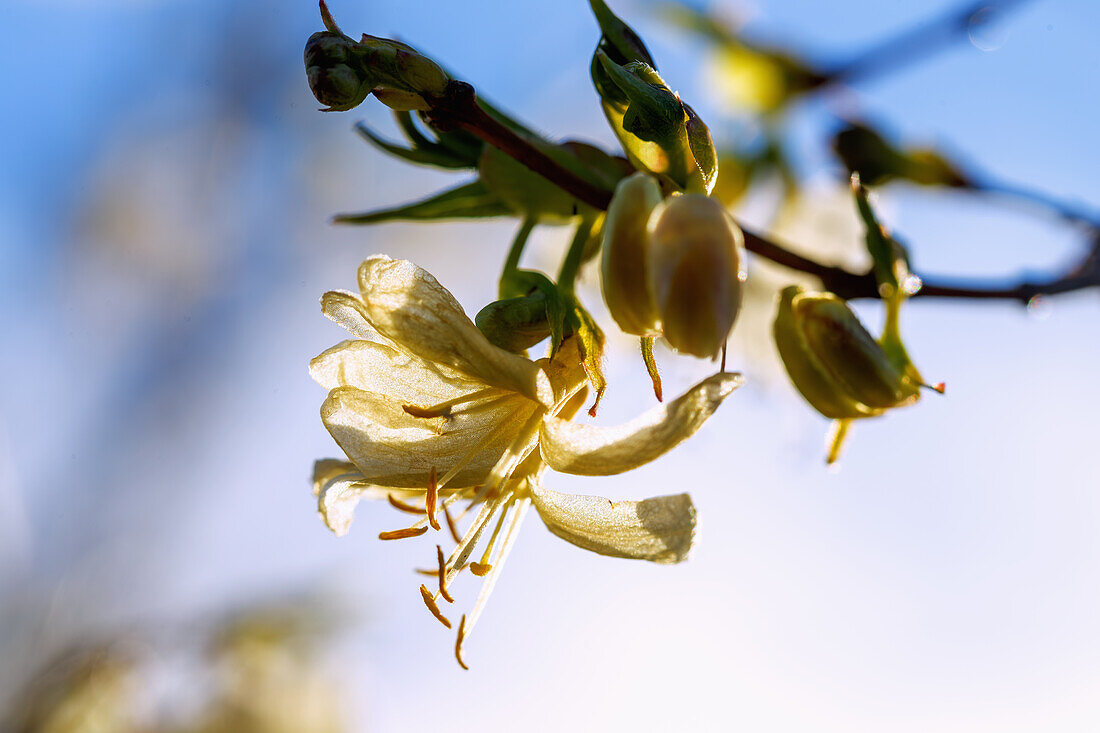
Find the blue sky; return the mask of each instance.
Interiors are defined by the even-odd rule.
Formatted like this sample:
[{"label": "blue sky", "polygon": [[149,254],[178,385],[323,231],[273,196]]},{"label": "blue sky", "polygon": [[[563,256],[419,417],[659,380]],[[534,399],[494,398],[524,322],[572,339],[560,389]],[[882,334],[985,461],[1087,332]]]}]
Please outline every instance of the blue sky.
[{"label": "blue sky", "polygon": [[[467,656],[477,671],[464,677],[449,659],[450,642],[423,610],[409,566],[425,563],[424,548],[376,543],[393,515],[364,506],[350,536],[335,540],[316,518],[307,483],[312,460],[338,453],[316,416],[324,393],[306,378],[307,359],[344,337],[317,312],[322,291],[353,286],[357,261],[377,251],[412,259],[436,274],[472,312],[489,299],[513,223],[335,229],[326,223],[331,212],[397,203],[438,189],[453,176],[402,167],[367,148],[349,130],[362,117],[385,128],[386,111],[374,103],[349,114],[320,114],[303,80],[300,48],[319,23],[312,3],[9,0],[0,10],[4,134],[0,139],[0,482],[0,601],[13,619],[0,643],[31,660],[36,648],[72,634],[320,585],[356,599],[365,612],[358,628],[337,640],[333,662],[361,725],[377,730],[460,728],[556,730],[580,718],[608,730],[678,725],[699,730],[1092,730],[1099,720],[1100,653],[1095,432],[1100,397],[1095,292],[1054,299],[1037,314],[1008,303],[912,302],[904,315],[912,353],[928,377],[948,381],[948,395],[857,427],[840,472],[827,472],[820,463],[824,427],[767,362],[731,353],[732,364],[753,377],[690,443],[644,470],[600,482],[555,476],[553,488],[625,498],[691,490],[703,517],[699,549],[685,567],[655,568],[589,556],[559,542],[530,519]],[[1028,3],[1001,21],[1002,44],[987,52],[964,40],[927,61],[797,109],[789,130],[807,177],[824,187],[838,173],[821,151],[837,110],[854,108],[890,124],[906,141],[939,143],[996,176],[1100,207],[1100,144],[1096,139],[1099,5],[1049,1]],[[334,2],[331,7],[346,32],[396,35],[439,58],[503,106],[550,134],[612,143],[586,75],[596,27],[584,3]],[[881,193],[882,209],[926,273],[1004,276],[1057,269],[1081,247],[1073,231],[1022,209],[897,187]],[[746,12],[753,32],[832,61],[953,4],[760,1]],[[645,3],[616,3],[649,42],[665,76],[717,131],[737,133],[704,87],[703,50],[656,22]],[[647,385],[627,341],[613,340],[603,421],[614,424],[634,414]],[[711,367],[659,351],[671,392],[688,385]],[[552,267],[566,232],[548,229],[536,237],[530,264]],[[409,722],[429,686],[441,702]],[[591,275],[581,295],[601,309]],[[468,704],[488,689],[496,693],[483,708]],[[820,206],[843,207],[843,200],[820,194]]]}]

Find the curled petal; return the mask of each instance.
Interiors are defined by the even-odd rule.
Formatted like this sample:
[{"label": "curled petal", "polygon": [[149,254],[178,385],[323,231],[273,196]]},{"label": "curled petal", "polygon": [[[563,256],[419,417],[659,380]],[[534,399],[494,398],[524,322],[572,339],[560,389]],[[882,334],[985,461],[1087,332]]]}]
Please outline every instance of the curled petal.
[{"label": "curled petal", "polygon": [[696,523],[694,506],[688,494],[661,496],[639,501],[612,502],[606,498],[565,494],[533,486],[532,495],[535,508],[550,531],[564,540],[583,548],[607,556],[646,560],[666,564],[677,563],[686,559],[692,545]]},{"label": "curled petal", "polygon": [[462,467],[452,478],[451,486],[470,486],[480,483],[499,459],[537,407],[536,403],[514,393],[472,404],[455,411],[451,417],[421,418],[407,413],[401,404],[384,395],[351,387],[340,387],[331,391],[321,410],[322,421],[339,446],[354,463],[367,482],[385,486],[425,489],[431,468],[444,475],[460,462]]},{"label": "curled petal", "polygon": [[711,376],[696,385],[672,402],[655,407],[631,421],[615,427],[603,427],[574,423],[558,417],[546,417],[539,433],[542,457],[550,467],[560,472],[584,475],[612,475],[636,468],[657,458],[696,432],[724,399],[744,381],[740,374],[723,372]]},{"label": "curled petal", "polygon": [[327,350],[313,359],[310,364],[310,373],[314,380],[327,389],[348,386],[383,394],[398,402],[414,405],[429,405],[453,399],[463,394],[481,389],[481,385],[461,377],[448,369],[436,367],[385,344],[363,340],[347,340]]},{"label": "curled petal", "polygon": [[[416,496],[421,493],[392,488],[374,486],[363,482],[363,476],[354,470],[354,465],[329,459],[315,463],[314,481],[315,493],[318,499],[318,511],[325,524],[337,536],[342,536],[347,533],[354,517],[354,510],[361,499],[385,499],[389,494],[399,499]],[[350,472],[333,473],[340,468],[337,464],[352,468]],[[333,464],[328,467],[322,464]]]},{"label": "curled petal", "polygon": [[371,326],[368,319],[366,307],[358,297],[351,293],[343,291],[328,291],[320,298],[322,313],[329,319],[343,327],[353,335],[362,339],[378,339],[378,334]]},{"label": "curled petal", "polygon": [[362,262],[359,271],[359,283],[368,321],[376,330],[410,353],[427,361],[448,366],[465,375],[487,385],[516,391],[547,406],[553,404],[554,394],[545,372],[533,362],[492,345],[466,315],[457,301],[431,274],[407,261],[376,255]]}]

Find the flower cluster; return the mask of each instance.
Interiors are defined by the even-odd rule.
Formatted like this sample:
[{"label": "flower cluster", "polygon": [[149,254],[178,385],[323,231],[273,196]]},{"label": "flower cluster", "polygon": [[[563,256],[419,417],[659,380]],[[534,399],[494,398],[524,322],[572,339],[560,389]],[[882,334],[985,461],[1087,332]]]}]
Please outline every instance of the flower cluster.
[{"label": "flower cluster", "polygon": [[[576,337],[567,338],[552,358],[533,361],[492,345],[466,315],[456,300],[432,275],[410,263],[378,255],[365,260],[359,268],[359,295],[335,291],[322,296],[322,312],[355,336],[322,353],[311,362],[311,375],[330,392],[321,410],[322,421],[349,460],[321,460],[315,465],[314,486],[323,518],[336,535],[347,533],[355,506],[363,498],[385,499],[397,510],[417,517],[410,526],[381,534],[380,539],[415,537],[447,527],[456,547],[446,556],[438,543],[433,585],[420,585],[420,592],[431,613],[449,629],[452,623],[439,604],[455,602],[447,588],[463,569],[483,578],[482,589],[469,615],[461,615],[454,652],[462,665],[462,645],[481,614],[528,509],[532,506],[549,530],[572,544],[604,555],[673,564],[686,558],[694,538],[695,510],[688,494],[619,502],[596,497],[563,494],[541,486],[545,468],[584,476],[622,473],[653,460],[693,434],[742,380],[739,374],[720,372],[700,382],[676,399],[615,428],[571,423],[586,396],[585,374]],[[467,515],[474,515],[464,531],[457,529]]]}]

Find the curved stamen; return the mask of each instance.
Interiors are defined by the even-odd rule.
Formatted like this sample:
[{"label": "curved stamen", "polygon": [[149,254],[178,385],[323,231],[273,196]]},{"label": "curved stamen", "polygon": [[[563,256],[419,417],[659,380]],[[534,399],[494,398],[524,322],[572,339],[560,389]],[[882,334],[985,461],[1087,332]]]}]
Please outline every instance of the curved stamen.
[{"label": "curved stamen", "polygon": [[422,584],[420,590],[424,603],[432,614],[447,628],[451,629],[451,622],[441,612],[433,596],[426,586]]},{"label": "curved stamen", "polygon": [[381,532],[378,537],[381,540],[395,540],[423,535],[427,530],[427,526],[414,526],[412,527],[390,531]]},{"label": "curved stamen", "polygon": [[438,486],[436,480],[436,467],[433,465],[430,470],[425,501],[425,513],[431,528],[439,532],[440,526],[435,515],[436,514],[438,495]]}]

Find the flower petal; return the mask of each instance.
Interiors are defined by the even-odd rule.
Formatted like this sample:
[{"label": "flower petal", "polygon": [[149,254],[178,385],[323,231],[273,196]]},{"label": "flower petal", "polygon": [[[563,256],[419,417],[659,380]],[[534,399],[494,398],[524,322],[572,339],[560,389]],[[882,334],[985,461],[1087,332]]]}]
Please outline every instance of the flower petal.
[{"label": "flower petal", "polygon": [[362,339],[375,339],[379,336],[368,321],[366,308],[360,299],[354,294],[344,291],[331,291],[324,293],[320,301],[322,312],[326,317],[343,327],[353,335]]},{"label": "flower petal", "polygon": [[585,475],[610,475],[627,471],[654,460],[696,432],[724,399],[744,381],[740,374],[723,372],[711,376],[694,386],[674,401],[655,407],[631,421],[615,427],[603,427],[574,423],[564,419],[549,416],[544,420],[540,433],[540,445],[543,458],[550,467],[560,472]]},{"label": "flower petal", "polygon": [[407,261],[376,255],[362,262],[359,271],[359,283],[368,321],[377,331],[410,353],[427,361],[448,366],[465,375],[487,385],[516,391],[547,406],[554,402],[553,391],[544,370],[529,360],[503,350],[490,343],[466,315],[457,301],[431,274]]},{"label": "flower petal", "polygon": [[[354,511],[360,499],[385,499],[389,494],[399,499],[417,496],[423,493],[370,485],[363,482],[363,476],[355,471],[354,465],[331,459],[316,462],[314,472],[314,492],[318,499],[318,511],[325,524],[337,536],[342,536],[347,533],[354,517]],[[350,471],[341,470],[349,467]]]},{"label": "flower petal", "polygon": [[661,496],[639,501],[612,502],[606,498],[565,494],[538,487],[531,487],[534,506],[549,530],[560,538],[585,549],[607,556],[647,560],[658,563],[677,563],[687,558],[693,542],[695,526],[695,508],[688,494]]},{"label": "flower petal", "polygon": [[342,386],[350,386],[386,395],[403,404],[427,406],[453,399],[463,394],[482,389],[481,385],[461,377],[450,370],[434,366],[387,345],[373,341],[359,340],[346,340],[315,357],[310,364],[310,375],[322,386],[330,390]]},{"label": "flower petal", "polygon": [[448,484],[454,486],[472,486],[482,481],[537,408],[537,404],[519,395],[512,393],[457,407],[450,417],[424,418],[407,414],[400,403],[387,396],[351,387],[340,387],[331,391],[321,409],[322,421],[332,436],[370,484],[421,489],[426,487],[428,474],[434,466],[442,476],[460,462],[466,462]]}]

